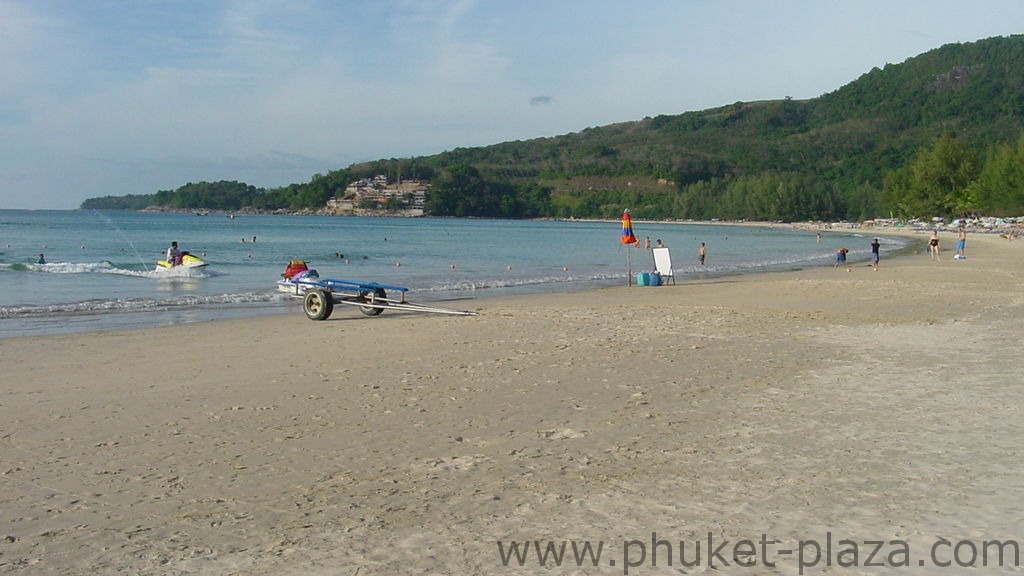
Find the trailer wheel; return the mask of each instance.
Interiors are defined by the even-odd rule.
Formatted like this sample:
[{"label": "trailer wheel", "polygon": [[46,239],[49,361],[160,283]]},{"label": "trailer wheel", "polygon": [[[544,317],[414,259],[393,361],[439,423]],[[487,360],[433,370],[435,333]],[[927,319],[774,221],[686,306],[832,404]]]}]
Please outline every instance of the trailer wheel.
[{"label": "trailer wheel", "polygon": [[306,315],[309,319],[317,321],[325,320],[332,314],[334,305],[333,296],[325,290],[319,289],[308,290],[303,300],[303,308]]},{"label": "trailer wheel", "polygon": [[[383,308],[381,308],[370,306],[360,306],[359,309],[364,315],[371,316],[379,315],[383,312]],[[386,298],[386,292],[380,288],[374,289],[374,297],[377,299],[381,299]],[[369,292],[363,292],[359,295],[361,300],[367,300],[366,296]],[[381,302],[382,305],[387,303]]]}]

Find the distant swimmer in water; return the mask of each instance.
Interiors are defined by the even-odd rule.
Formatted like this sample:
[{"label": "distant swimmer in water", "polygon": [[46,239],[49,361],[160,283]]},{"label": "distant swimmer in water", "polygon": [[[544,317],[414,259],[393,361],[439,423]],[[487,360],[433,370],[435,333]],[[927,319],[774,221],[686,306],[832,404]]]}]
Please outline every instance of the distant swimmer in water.
[{"label": "distant swimmer in water", "polygon": [[44,254],[40,253],[38,258],[36,262],[36,264],[46,264],[46,262]]}]

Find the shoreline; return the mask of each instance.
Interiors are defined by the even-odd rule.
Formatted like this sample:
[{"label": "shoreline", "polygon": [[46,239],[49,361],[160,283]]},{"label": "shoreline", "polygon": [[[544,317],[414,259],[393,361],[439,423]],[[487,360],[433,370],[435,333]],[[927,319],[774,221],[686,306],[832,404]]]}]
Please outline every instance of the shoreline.
[{"label": "shoreline", "polygon": [[[133,302],[112,301],[108,307],[102,300],[88,299],[68,302],[58,301],[49,306],[45,302],[34,308],[14,309],[4,318],[1,339],[28,335],[95,332],[190,322],[205,322],[231,318],[291,313],[297,308],[293,303],[281,301],[270,285],[265,292],[250,283],[239,296],[226,286],[222,295],[214,293],[203,295],[200,300],[191,303],[182,298],[150,304],[143,298],[138,306]],[[466,278],[444,279],[455,283],[452,290],[434,287],[413,286],[410,296],[413,300],[436,301],[459,299],[484,300],[518,294],[562,292],[577,293],[616,285],[620,281],[608,275],[622,274],[621,283],[625,284],[625,270],[605,269],[600,267],[584,269],[579,273],[544,273],[521,282],[514,278],[508,285],[505,278],[489,277],[466,289]],[[686,282],[701,279],[765,273],[770,271],[830,264],[829,250],[816,250],[812,240],[805,254],[793,260],[788,257],[777,257],[768,252],[760,256],[762,262],[736,264],[730,259],[717,259],[706,269],[687,265],[690,261],[684,248],[676,269],[676,282]],[[650,265],[650,253],[639,252],[637,272]],[[805,234],[801,232],[789,235],[799,240]],[[743,226],[748,232],[758,227]],[[525,264],[516,270],[530,270]],[[275,277],[280,272],[276,268],[272,273]]]},{"label": "shoreline", "polygon": [[[969,235],[966,260],[953,261],[947,249],[938,263],[921,254],[884,259],[878,273],[859,265],[849,272],[827,268],[717,278],[650,289],[616,287],[581,293],[501,297],[478,302],[475,318],[392,313],[374,319],[351,314],[313,323],[300,314],[96,333],[0,339],[6,369],[0,375],[0,510],[4,510],[0,570],[14,574],[117,573],[284,574],[504,573],[496,541],[601,539],[620,565],[602,564],[588,573],[622,574],[623,541],[650,541],[652,531],[676,544],[713,535],[732,541],[766,535],[788,545],[833,534],[860,540],[907,541],[915,553],[908,574],[931,573],[916,563],[936,537],[977,540],[1016,537],[1024,492],[1013,469],[1017,432],[1024,423],[1024,383],[1007,368],[1024,362],[1018,339],[1024,304],[1019,288],[1024,272],[1017,242]],[[796,572],[794,558],[775,555],[782,572]],[[525,572],[544,572],[532,555]]]}]

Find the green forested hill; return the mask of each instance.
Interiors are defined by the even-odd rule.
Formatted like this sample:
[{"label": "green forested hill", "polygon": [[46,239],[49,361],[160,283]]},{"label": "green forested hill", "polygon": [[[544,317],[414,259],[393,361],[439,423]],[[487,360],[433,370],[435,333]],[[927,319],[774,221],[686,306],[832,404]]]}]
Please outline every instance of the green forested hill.
[{"label": "green forested hill", "polygon": [[901,63],[874,69],[841,88],[815,99],[733,103],[716,108],[585,129],[577,133],[475,148],[459,148],[432,156],[361,163],[286,189],[263,192],[294,207],[297,196],[320,202],[350,179],[378,174],[431,179],[429,210],[434,215],[517,217],[615,217],[627,206],[637,218],[858,219],[894,214],[924,216],[977,212],[989,214],[1024,213],[1024,36],[1018,35],[944,46]]}]

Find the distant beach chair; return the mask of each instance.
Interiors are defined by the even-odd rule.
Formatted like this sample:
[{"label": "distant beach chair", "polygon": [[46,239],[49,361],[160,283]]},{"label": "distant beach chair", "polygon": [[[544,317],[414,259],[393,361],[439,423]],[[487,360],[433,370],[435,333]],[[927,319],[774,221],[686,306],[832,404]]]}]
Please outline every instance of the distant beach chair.
[{"label": "distant beach chair", "polygon": [[675,284],[674,276],[669,248],[665,247],[652,248],[656,271],[660,274],[663,284],[667,283],[668,279],[671,279],[672,284]]}]

